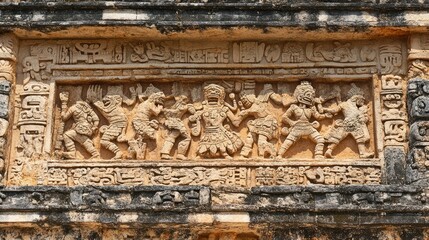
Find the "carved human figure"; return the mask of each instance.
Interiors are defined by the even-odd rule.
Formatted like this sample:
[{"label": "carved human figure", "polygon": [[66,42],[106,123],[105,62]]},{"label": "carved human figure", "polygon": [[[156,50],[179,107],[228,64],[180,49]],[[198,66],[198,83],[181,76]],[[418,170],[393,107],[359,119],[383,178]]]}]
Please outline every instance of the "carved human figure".
[{"label": "carved human figure", "polygon": [[[194,122],[195,124],[192,128],[191,134],[197,136],[201,134],[201,119],[204,123],[204,131],[197,149],[197,154],[202,157],[212,158],[219,157],[223,157],[228,159],[232,159],[231,155],[238,151],[244,144],[237,134],[231,131],[229,125],[223,125],[228,118],[236,127],[240,124],[237,118],[231,110],[232,109],[236,109],[236,104],[233,100],[234,106],[227,105],[225,102],[225,89],[221,86],[214,84],[209,84],[203,89],[205,101],[203,103],[202,109],[197,111],[189,117],[190,122]],[[234,99],[234,95],[230,93],[230,98]]]},{"label": "carved human figure", "polygon": [[[308,81],[302,81],[296,88],[293,95],[297,103],[292,104],[282,116],[282,121],[290,126],[289,132],[285,140],[278,151],[278,157],[282,157],[289,148],[298,140],[303,137],[307,137],[316,143],[314,154],[315,159],[323,158],[324,139],[317,129],[321,125],[317,120],[321,120],[328,117],[329,118],[333,116],[329,112],[325,113],[320,113],[316,104],[316,102],[320,102],[315,97],[315,90]],[[313,118],[317,121],[310,122]]]},{"label": "carved human figure", "polygon": [[132,96],[130,99],[124,95],[121,86],[108,86],[107,92],[103,97],[101,86],[93,85],[89,87],[86,98],[96,106],[107,120],[109,124],[100,127],[100,131],[102,134],[100,142],[101,146],[115,154],[114,159],[121,159],[123,155],[118,146],[112,141],[123,142],[128,142],[125,135],[127,126],[127,118],[126,113],[122,105],[123,102],[130,106],[135,102],[136,92],[134,88],[130,88]]},{"label": "carved human figure", "polygon": [[257,141],[258,151],[258,155],[261,157],[267,156],[272,157],[276,155],[276,150],[270,140],[278,138],[278,129],[279,127],[277,119],[268,111],[268,101],[271,100],[275,103],[287,105],[282,99],[282,95],[274,93],[271,84],[265,84],[258,97],[257,97],[252,93],[249,94],[244,91],[240,94],[240,100],[239,105],[245,108],[238,115],[241,120],[250,116],[254,117],[254,120],[250,120],[247,124],[248,130],[249,130],[243,147],[240,154],[243,157],[249,157],[252,151],[253,144]]},{"label": "carved human figure", "polygon": [[161,159],[172,159],[170,153],[172,148],[178,137],[184,138],[178,143],[178,147],[177,154],[176,158],[180,160],[186,160],[186,154],[189,148],[191,140],[191,137],[182,119],[183,115],[187,112],[193,114],[195,113],[195,109],[192,104],[190,104],[187,96],[184,95],[174,96],[175,101],[174,105],[170,108],[166,109],[162,109],[166,119],[164,124],[167,129],[167,136],[161,150]]},{"label": "carved human figure", "polygon": [[73,105],[67,109],[67,104],[69,97],[69,92],[63,92],[59,94],[62,105],[61,111],[61,119],[65,122],[72,117],[74,121],[72,127],[63,134],[63,139],[65,147],[67,151],[62,153],[63,158],[72,159],[76,158],[76,150],[75,141],[82,145],[91,155],[91,158],[99,158],[100,156],[99,152],[97,151],[91,138],[98,127],[99,123],[99,119],[96,113],[92,109],[88,103],[84,101],[78,101]]},{"label": "carved human figure", "polygon": [[332,113],[336,114],[340,112],[344,115],[344,119],[335,121],[326,138],[326,142],[329,144],[325,153],[325,157],[332,158],[332,152],[337,145],[345,138],[350,135],[354,138],[357,144],[360,157],[365,158],[373,157],[375,153],[368,152],[364,144],[369,141],[370,137],[367,125],[369,119],[368,112],[368,108],[365,104],[364,92],[353,83],[351,88],[348,93],[348,100],[343,102],[338,102],[337,106],[332,108]]},{"label": "carved human figure", "polygon": [[151,118],[156,117],[161,113],[164,105],[165,94],[159,89],[150,84],[145,91],[146,92],[141,92],[141,87],[138,88],[138,98],[141,103],[137,106],[136,113],[132,121],[132,125],[135,131],[136,137],[136,141],[130,142],[130,146],[131,150],[135,153],[138,159],[144,159],[146,150],[146,144],[144,141],[147,139],[156,140],[156,133],[159,127],[159,121]]}]

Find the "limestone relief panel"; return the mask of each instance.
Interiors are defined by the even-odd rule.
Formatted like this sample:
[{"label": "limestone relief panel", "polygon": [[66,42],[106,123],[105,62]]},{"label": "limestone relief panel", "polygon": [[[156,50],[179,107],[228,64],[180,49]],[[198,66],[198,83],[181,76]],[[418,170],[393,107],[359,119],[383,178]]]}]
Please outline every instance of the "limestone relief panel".
[{"label": "limestone relief panel", "polygon": [[[374,125],[371,87],[370,83],[356,82],[344,84],[314,83],[307,81],[288,83],[261,83],[253,81],[225,81],[209,83],[144,83],[111,85],[82,85],[78,86],[58,85],[55,118],[59,127],[55,127],[54,136],[57,159],[109,159],[113,160],[130,159],[144,160],[245,159],[353,159],[371,159],[375,156],[373,134]],[[26,151],[41,152],[41,144],[25,148]],[[28,116],[24,106],[21,116]],[[45,121],[44,115],[40,113],[40,121]],[[38,98],[40,104],[44,104],[43,98]]]},{"label": "limestone relief panel", "polygon": [[[380,184],[383,146],[404,144],[406,131],[406,119],[403,114],[404,106],[399,100],[403,98],[404,50],[404,44],[400,41],[366,43],[362,42],[269,42],[250,41],[202,43],[191,41],[58,40],[54,41],[26,41],[22,43],[17,74],[16,103],[12,149],[13,157],[9,169],[9,183],[13,185],[49,184],[54,185],[225,185],[246,187],[264,185],[303,184]],[[375,138],[375,132],[384,130],[384,142]]]}]

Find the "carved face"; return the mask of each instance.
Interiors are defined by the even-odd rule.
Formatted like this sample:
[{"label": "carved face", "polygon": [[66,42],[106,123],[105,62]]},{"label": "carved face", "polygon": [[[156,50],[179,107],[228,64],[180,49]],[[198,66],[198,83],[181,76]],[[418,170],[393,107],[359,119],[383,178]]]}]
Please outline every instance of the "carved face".
[{"label": "carved face", "polygon": [[175,97],[176,102],[183,103],[181,104],[185,104],[189,103],[189,101],[188,97],[184,95],[180,95],[180,96]]},{"label": "carved face", "polygon": [[156,115],[158,115],[160,113],[164,106],[165,94],[162,92],[158,92],[151,94],[148,99],[148,100],[151,104],[151,111]]},{"label": "carved face", "polygon": [[240,99],[242,103],[245,108],[250,108],[252,105],[256,100],[256,96],[253,94],[244,94],[240,96]]},{"label": "carved face", "polygon": [[315,91],[313,87],[311,86],[309,82],[305,81],[304,81],[299,85],[297,86],[294,92],[294,96],[298,102],[307,105],[313,105],[315,96]]},{"label": "carved face", "polygon": [[105,95],[107,96],[103,97],[102,101],[104,105],[104,106],[109,107],[113,107],[120,106],[122,103],[122,97],[118,95]]},{"label": "carved face", "polygon": [[364,105],[365,104],[365,100],[364,96],[360,95],[356,95],[354,96],[355,100],[356,106],[360,107]]},{"label": "carved face", "polygon": [[204,88],[204,95],[206,102],[207,100],[208,105],[223,105],[224,102],[225,92],[224,88],[218,85],[214,84],[210,84]]}]

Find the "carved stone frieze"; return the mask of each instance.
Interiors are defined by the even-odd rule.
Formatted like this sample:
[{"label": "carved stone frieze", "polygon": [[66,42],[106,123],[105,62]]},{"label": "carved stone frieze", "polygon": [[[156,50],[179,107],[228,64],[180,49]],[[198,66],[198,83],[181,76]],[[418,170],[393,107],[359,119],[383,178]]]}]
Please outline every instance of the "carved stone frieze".
[{"label": "carved stone frieze", "polygon": [[[57,119],[58,126],[54,132],[56,142],[55,147],[60,154],[51,155],[51,158],[70,159],[133,159],[146,160],[229,159],[255,158],[268,159],[276,158],[285,161],[289,158],[311,158],[324,159],[323,153],[328,158],[347,158],[354,157],[369,159],[375,157],[373,152],[375,142],[371,140],[374,131],[371,126],[373,111],[370,104],[372,100],[368,92],[370,85],[365,83],[337,84],[332,92],[326,91],[332,84],[316,84],[320,92],[317,97],[315,89],[309,81],[297,83],[266,83],[260,84],[253,81],[224,81],[210,84],[179,83],[155,85],[151,84],[112,85],[105,87],[98,85],[82,85],[78,87],[63,85],[59,87]],[[344,153],[336,150],[338,146],[352,144],[356,150]],[[309,140],[315,143],[315,148],[306,149],[297,144]],[[40,114],[38,125],[43,125],[45,118]],[[124,95],[124,88],[129,88],[131,97]],[[299,154],[298,148],[314,154]],[[343,141],[349,134],[354,140]],[[185,89],[178,96],[176,88]],[[25,106],[21,111],[21,115],[25,115]],[[37,98],[44,100],[43,94]],[[20,120],[18,125],[22,125],[24,120]]]},{"label": "carved stone frieze", "polygon": [[338,185],[381,184],[381,167],[375,162],[361,161],[352,166],[343,163],[336,165],[326,161],[315,164],[308,160],[304,163],[297,161],[286,164],[269,164],[261,161],[245,166],[239,163],[233,163],[199,162],[183,164],[179,163],[161,163],[157,168],[153,162],[141,162],[135,161],[122,161],[121,163],[97,161],[89,165],[79,161],[71,161],[67,162],[57,161],[48,162],[48,171],[45,184],[52,185],[80,186],[91,185],[103,186],[114,185],[132,185],[136,186],[159,185],[193,185],[216,186],[247,187],[271,185],[302,185],[317,184]]},{"label": "carved stone frieze", "polygon": [[[38,57],[47,64],[40,73],[32,72],[37,78],[46,77],[48,72],[52,72],[54,78],[61,80],[83,79],[102,80],[107,76],[114,76],[120,79],[139,79],[151,77],[182,77],[191,76],[199,78],[216,75],[228,78],[247,78],[253,76],[258,77],[269,74],[273,80],[295,79],[309,77],[351,78],[359,79],[368,78],[377,73],[386,74],[404,74],[406,66],[404,62],[404,45],[399,41],[367,43],[354,41],[314,42],[269,42],[257,41],[211,42],[205,43],[194,41],[189,42],[173,41],[134,41],[112,40],[76,40],[74,41],[27,41],[23,44],[30,46],[30,56],[26,57],[28,65],[33,65]],[[136,69],[121,68],[125,65],[134,66]],[[246,64],[252,64],[254,68],[242,68]],[[84,70],[78,66],[89,65],[88,69]],[[104,68],[95,68],[102,63]]]},{"label": "carved stone frieze", "polygon": [[[23,40],[18,77],[21,81],[17,87],[13,157],[10,165],[9,184],[92,185],[226,185],[248,187],[263,185],[302,184],[380,184],[383,152],[375,135],[380,128],[376,122],[381,118],[385,135],[384,146],[404,145],[406,120],[401,113],[405,106],[398,103],[403,80],[391,74],[403,74],[405,66],[403,59],[404,44],[400,41],[366,43],[362,41],[338,42],[265,42],[259,41],[209,42],[205,44],[189,41],[121,41],[112,40],[67,40],[47,41]],[[381,94],[373,88],[373,76],[377,73],[383,74]],[[206,166],[207,161],[219,161],[232,166]],[[174,165],[153,167],[149,164],[160,161],[170,162]],[[248,162],[265,160],[268,165],[254,166]],[[377,109],[376,99],[382,99],[382,110]],[[273,172],[271,181],[266,175]],[[172,81],[179,77],[185,81]],[[142,163],[126,165],[135,161]],[[279,167],[270,163],[279,162]]]}]

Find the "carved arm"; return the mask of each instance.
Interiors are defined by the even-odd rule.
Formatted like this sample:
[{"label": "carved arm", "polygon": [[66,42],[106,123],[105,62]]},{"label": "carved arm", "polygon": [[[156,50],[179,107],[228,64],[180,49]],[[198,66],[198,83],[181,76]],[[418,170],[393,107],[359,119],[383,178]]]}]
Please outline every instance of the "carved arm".
[{"label": "carved arm", "polygon": [[331,118],[333,117],[332,113],[328,112],[321,114],[323,113],[320,113],[316,107],[312,107],[313,111],[313,117],[317,120],[322,120],[326,118]]},{"label": "carved arm", "polygon": [[289,126],[293,126],[297,123],[291,119],[292,116],[294,111],[297,106],[295,105],[291,105],[290,109],[289,107],[288,109],[282,116],[282,122],[287,123]]},{"label": "carved arm", "polygon": [[230,99],[232,100],[233,104],[232,106],[228,103],[225,102],[225,106],[227,106],[231,111],[236,112],[238,108],[237,101],[236,103],[235,95],[234,93],[230,93],[229,96]]},{"label": "carved arm", "polygon": [[136,102],[137,98],[137,93],[136,88],[132,87],[129,88],[129,89],[131,93],[131,98],[128,98],[124,93],[122,96],[123,100],[123,104],[124,103],[129,106],[133,105]]},{"label": "carved arm", "polygon": [[68,108],[67,106],[69,98],[69,93],[67,92],[62,92],[61,94],[60,92],[61,109],[61,116],[64,122],[65,121],[72,115],[72,113]]}]

